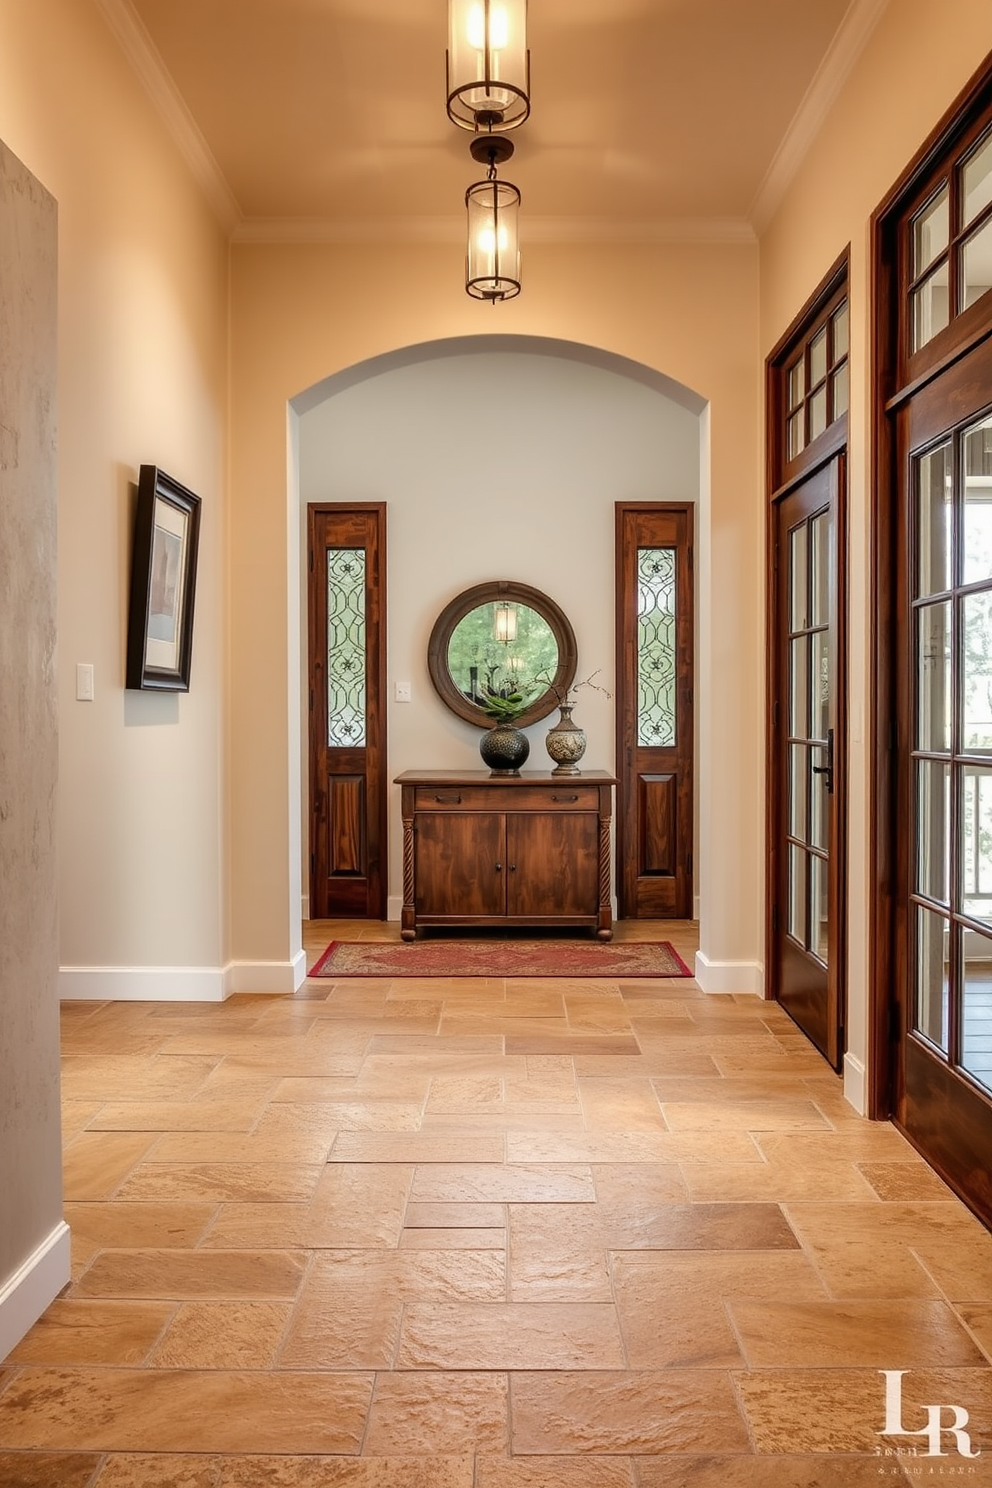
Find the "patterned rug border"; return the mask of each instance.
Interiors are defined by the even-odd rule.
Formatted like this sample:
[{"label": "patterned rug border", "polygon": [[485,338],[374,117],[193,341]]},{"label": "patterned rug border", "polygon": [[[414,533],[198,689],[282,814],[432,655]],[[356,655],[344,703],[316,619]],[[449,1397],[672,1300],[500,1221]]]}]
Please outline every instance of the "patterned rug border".
[{"label": "patterned rug border", "polygon": [[[488,976],[641,979],[691,978],[693,973],[668,941],[591,942],[561,941],[420,941],[411,942],[331,941],[307,975],[316,978],[455,977],[484,977]],[[535,969],[480,970],[470,961],[458,964],[458,954],[491,956],[502,953],[525,964],[528,957],[554,955],[553,970],[539,963]],[[385,952],[393,964],[388,970],[374,964],[365,969],[344,969],[330,965],[337,951]],[[644,957],[638,953],[660,951],[674,963],[671,970],[650,970],[636,964]],[[453,969],[436,970],[436,961],[449,959]],[[407,957],[410,965],[402,964]]]}]

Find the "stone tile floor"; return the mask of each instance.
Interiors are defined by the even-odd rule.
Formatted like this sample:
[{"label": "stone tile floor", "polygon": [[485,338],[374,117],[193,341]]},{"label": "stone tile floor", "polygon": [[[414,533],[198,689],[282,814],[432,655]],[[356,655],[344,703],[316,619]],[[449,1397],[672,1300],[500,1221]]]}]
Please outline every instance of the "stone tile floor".
[{"label": "stone tile floor", "polygon": [[[750,997],[703,996],[693,982],[490,979],[308,982],[295,997],[235,997],[223,1005],[71,1004],[63,1009],[66,1214],[73,1236],[73,1284],[0,1367],[1,1488],[609,1488],[856,1488],[882,1482],[992,1484],[992,1239],[891,1127],[863,1122],[843,1100],[839,1081],[779,1008]],[[307,927],[310,965],[330,938],[393,937],[396,927],[335,922]],[[621,925],[626,936],[671,939],[691,965],[693,925]],[[885,1437],[885,1371],[900,1371],[904,1434]],[[925,1435],[928,1418],[968,1433]]]}]

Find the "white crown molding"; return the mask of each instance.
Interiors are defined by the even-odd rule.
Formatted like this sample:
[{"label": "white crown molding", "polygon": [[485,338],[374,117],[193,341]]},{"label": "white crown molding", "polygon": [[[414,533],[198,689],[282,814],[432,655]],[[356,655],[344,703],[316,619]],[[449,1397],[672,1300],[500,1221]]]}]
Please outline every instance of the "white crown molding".
[{"label": "white crown molding", "polygon": [[214,157],[145,27],[127,0],[96,0],[114,35],[227,234],[231,234],[241,220],[240,208]]},{"label": "white crown molding", "polygon": [[756,233],[763,233],[772,219],[803,162],[830,109],[838,96],[887,5],[889,0],[853,0],[808,88],[780,144],[751,206],[748,217]]},{"label": "white crown molding", "polygon": [[[462,244],[465,232],[465,216],[420,217],[334,221],[316,219],[244,218],[231,235],[236,244]],[[754,244],[757,240],[753,226],[743,218],[674,219],[669,221],[631,221],[591,218],[525,217],[521,220],[521,241],[524,248],[530,243],[595,244],[725,243]]]}]

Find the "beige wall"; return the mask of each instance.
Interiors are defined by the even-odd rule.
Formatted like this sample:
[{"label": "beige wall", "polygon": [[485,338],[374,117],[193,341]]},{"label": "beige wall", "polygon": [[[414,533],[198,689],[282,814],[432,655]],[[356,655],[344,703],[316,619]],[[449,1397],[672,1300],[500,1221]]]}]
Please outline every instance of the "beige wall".
[{"label": "beige wall", "polygon": [[[133,996],[148,980],[127,968],[214,968],[216,980],[227,955],[225,914],[224,589],[228,249],[224,236],[93,0],[0,0],[0,135],[56,197],[59,207],[59,695],[61,724],[60,855],[62,992]],[[204,497],[191,693],[176,698],[124,693],[123,683],[133,481],[142,462],[158,464]],[[81,661],[95,664],[95,703],[75,702],[75,665]],[[182,970],[172,978],[177,991],[190,980]],[[116,968],[92,975],[78,968]]]},{"label": "beige wall", "polygon": [[849,956],[848,1093],[859,1103],[867,1048],[868,773],[869,558],[868,537],[870,477],[868,366],[870,339],[869,272],[869,225],[872,212],[992,47],[992,7],[984,0],[892,0],[820,131],[801,171],[761,239],[761,352],[766,356],[837,256],[850,244],[852,330],[849,489],[850,509],[849,575],[850,627],[850,749]]},{"label": "beige wall", "polygon": [[762,569],[756,252],[746,244],[629,247],[531,246],[525,253],[526,288],[518,301],[494,309],[464,296],[461,244],[446,246],[237,245],[233,251],[232,330],[232,652],[233,930],[236,955],[251,962],[292,959],[298,948],[299,724],[296,493],[287,490],[287,403],[326,376],[384,352],[448,337],[494,332],[556,338],[614,352],[671,377],[708,401],[702,496],[710,512],[709,532],[700,534],[700,873],[704,967],[715,987],[722,974],[756,984],[760,954]]}]

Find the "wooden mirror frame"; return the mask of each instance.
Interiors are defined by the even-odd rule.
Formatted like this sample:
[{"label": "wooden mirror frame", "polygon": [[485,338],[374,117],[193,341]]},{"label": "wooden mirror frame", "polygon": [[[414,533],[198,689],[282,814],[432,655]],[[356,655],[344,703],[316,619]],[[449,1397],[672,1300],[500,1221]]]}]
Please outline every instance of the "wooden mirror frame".
[{"label": "wooden mirror frame", "polygon": [[491,727],[493,720],[465,696],[452,679],[447,663],[448,649],[452,634],[459,622],[474,609],[483,604],[504,601],[526,606],[536,611],[547,623],[554,634],[558,650],[558,666],[551,685],[514,721],[514,727],[525,727],[547,716],[566,695],[574,680],[577,663],[577,647],[574,632],[564,612],[548,595],[525,584],[510,580],[496,580],[479,584],[457,595],[440,613],[431,633],[428,649],[428,668],[435,690],[449,709],[467,722],[481,729]]}]

